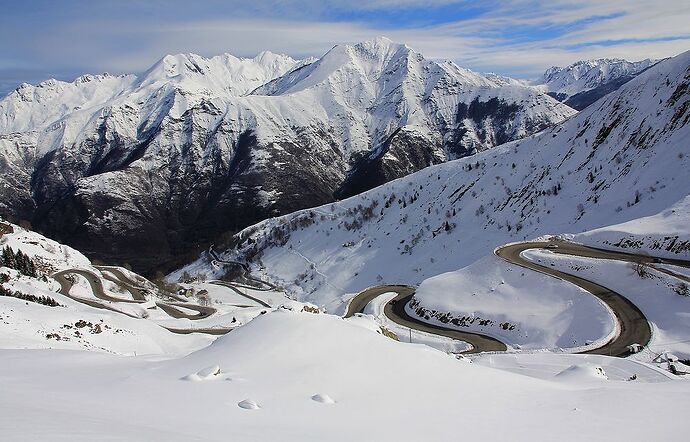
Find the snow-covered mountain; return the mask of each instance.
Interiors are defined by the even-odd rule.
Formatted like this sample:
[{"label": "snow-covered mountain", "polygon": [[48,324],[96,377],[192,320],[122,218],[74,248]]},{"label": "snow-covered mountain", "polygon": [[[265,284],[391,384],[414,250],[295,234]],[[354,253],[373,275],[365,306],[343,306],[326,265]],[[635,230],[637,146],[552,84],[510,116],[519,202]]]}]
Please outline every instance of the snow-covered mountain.
[{"label": "snow-covered mountain", "polygon": [[[350,295],[368,286],[384,283],[416,284],[432,276],[466,266],[490,254],[498,245],[548,234],[578,233],[663,212],[688,195],[690,187],[688,139],[690,135],[690,51],[671,59],[662,61],[568,121],[523,140],[511,142],[474,156],[431,167],[347,200],[262,222],[239,233],[225,256],[249,261],[298,297],[322,305],[330,311],[342,311]],[[690,244],[687,229],[670,236],[661,232],[656,236],[665,244]],[[190,272],[215,273],[208,257],[203,256],[185,269]],[[668,250],[687,255],[687,246]],[[653,244],[648,231],[642,244]],[[617,238],[607,238],[615,245]]]},{"label": "snow-covered mountain", "polygon": [[238,58],[228,53],[210,58],[205,58],[195,54],[181,54],[165,56],[140,76],[130,75],[113,76],[108,74],[96,75],[84,75],[71,82],[48,80],[34,86],[24,83],[0,102],[0,133],[39,131],[69,115],[81,110],[90,116],[118,97],[127,98],[129,102],[136,98],[146,101],[151,91],[166,87],[174,87],[184,94],[208,97],[240,96],[302,64],[313,60],[297,61],[288,56],[265,51],[253,58]]},{"label": "snow-covered mountain", "polygon": [[0,101],[0,214],[17,219],[29,219],[40,230],[82,250],[89,255],[130,263],[140,270],[150,270],[157,263],[181,256],[224,232],[235,231],[267,217],[321,204],[356,193],[433,164],[468,155],[541,130],[574,115],[573,110],[534,88],[493,80],[451,64],[433,62],[403,45],[381,38],[359,44],[336,46],[319,60],[298,60],[265,52],[253,59],[239,59],[227,54],[208,59],[192,54],[166,56],[141,76],[85,76],[72,83],[49,81],[35,86],[23,85]]},{"label": "snow-covered mountain", "polygon": [[596,59],[580,61],[565,67],[559,67],[555,66],[547,69],[541,78],[533,83],[550,95],[576,109],[581,110],[608,93],[613,91],[646,69],[655,64],[659,61],[647,59],[636,62],[632,62],[621,59]]}]

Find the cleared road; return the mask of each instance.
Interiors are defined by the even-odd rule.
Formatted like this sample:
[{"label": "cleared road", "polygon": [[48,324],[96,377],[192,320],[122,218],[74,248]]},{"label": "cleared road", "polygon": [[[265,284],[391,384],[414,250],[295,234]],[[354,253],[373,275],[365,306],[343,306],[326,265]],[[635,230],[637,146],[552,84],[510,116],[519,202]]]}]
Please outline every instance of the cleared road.
[{"label": "cleared road", "polygon": [[[60,283],[61,287],[60,293],[74,300],[84,303],[93,307],[105,309],[125,314],[131,317],[136,317],[94,300],[89,300],[84,298],[72,296],[70,292],[73,285],[72,281],[65,277],[69,274],[75,274],[84,277],[88,282],[95,297],[101,300],[116,303],[128,303],[141,304],[147,301],[145,298],[141,299],[127,299],[115,297],[106,294],[100,277],[91,271],[80,269],[68,269],[54,274],[53,278]],[[180,302],[166,302],[155,301],[156,306],[173,318],[184,318],[193,320],[197,320],[207,318],[216,312],[216,308]],[[143,297],[143,289],[136,288],[114,278],[107,278],[132,293],[137,292],[139,296]],[[187,313],[180,308],[197,311],[196,314]]]},{"label": "cleared road", "polygon": [[401,326],[466,342],[473,347],[464,353],[475,353],[489,351],[507,351],[506,345],[495,338],[482,334],[462,331],[443,327],[439,325],[428,323],[410,315],[405,311],[405,307],[411,299],[415,292],[415,288],[411,286],[399,285],[384,285],[367,289],[359,293],[350,303],[345,317],[349,317],[357,313],[361,313],[372,300],[383,294],[392,292],[398,295],[384,306],[384,315]]},{"label": "cleared road", "polygon": [[242,287],[255,290],[260,290],[256,288],[240,285],[238,285],[224,281],[216,280],[209,283],[216,285],[222,286],[228,288],[232,290],[241,296],[246,298],[255,302],[261,306],[269,308],[271,307],[269,304],[257,298],[244,293],[236,287]]},{"label": "cleared road", "polygon": [[619,325],[620,333],[604,345],[598,348],[581,353],[599,354],[615,356],[627,356],[629,352],[627,346],[636,343],[646,346],[651,338],[651,328],[647,319],[637,306],[622,295],[606,287],[572,274],[561,271],[529,261],[521,256],[522,252],[532,249],[546,249],[559,254],[595,258],[619,260],[633,262],[640,258],[634,255],[601,250],[577,244],[560,241],[556,242],[536,242],[512,244],[501,247],[495,250],[496,255],[514,264],[570,282],[582,288],[598,298],[608,306],[613,312]]},{"label": "cleared road", "polygon": [[239,266],[243,271],[243,276],[246,280],[255,282],[257,284],[265,286],[263,287],[256,287],[233,282],[233,286],[262,291],[269,291],[276,290],[279,288],[272,283],[253,277],[250,273],[250,269],[247,264],[237,261],[222,260],[215,251],[213,245],[209,247],[208,252],[209,256],[215,261],[219,263]]},{"label": "cleared road", "polygon": [[[657,270],[683,280],[689,280],[686,276],[677,274],[666,269],[655,267],[654,264],[664,263],[690,268],[690,262],[600,249],[562,241],[542,242],[528,242],[512,244],[500,247],[495,250],[496,255],[511,263],[570,282],[582,288],[598,298],[612,310],[619,325],[620,333],[610,341],[598,348],[581,352],[582,353],[622,356],[628,356],[628,346],[635,343],[647,346],[651,338],[651,328],[647,319],[637,306],[622,295],[606,287],[578,276],[535,263],[522,257],[521,252],[533,249],[545,249],[559,254],[583,257],[615,260],[649,265]],[[349,304],[345,318],[363,311],[372,300],[385,293],[392,292],[397,293],[396,297],[384,306],[384,314],[393,321],[406,327],[468,342],[474,347],[468,353],[506,350],[506,345],[492,337],[478,333],[465,332],[428,323],[407,314],[405,307],[410,301],[415,291],[414,287],[402,285],[385,285],[366,289],[355,296]]]},{"label": "cleared road", "polygon": [[[118,303],[142,304],[147,301],[146,295],[149,291],[130,278],[118,268],[109,266],[97,266],[96,268],[103,271],[102,277],[89,270],[81,269],[68,269],[56,273],[51,276],[61,285],[60,293],[76,301],[93,307],[123,314],[130,317],[140,319],[138,316],[118,310],[111,304]],[[206,318],[217,312],[216,308],[189,303],[187,299],[171,294],[166,294],[179,302],[169,302],[155,301],[156,306],[173,318],[184,318],[192,320],[198,320]],[[271,290],[272,284],[247,275],[249,269],[239,263],[232,264],[240,264],[245,272],[245,278],[258,284],[263,284],[263,288],[222,281],[215,281],[211,283],[228,288],[263,307],[270,308],[269,304],[259,299],[242,292],[238,287],[243,288],[262,291]],[[94,296],[98,299],[90,299],[71,295],[70,292],[74,284],[67,276],[71,274],[78,275],[87,279]],[[224,327],[179,328],[160,326],[174,333],[182,334],[201,333],[215,335],[223,335],[233,330],[233,328]],[[133,299],[115,297],[107,294],[104,288],[102,279],[107,279],[131,293]],[[190,313],[185,310],[192,310],[197,313]],[[238,307],[253,307],[248,305]]]}]

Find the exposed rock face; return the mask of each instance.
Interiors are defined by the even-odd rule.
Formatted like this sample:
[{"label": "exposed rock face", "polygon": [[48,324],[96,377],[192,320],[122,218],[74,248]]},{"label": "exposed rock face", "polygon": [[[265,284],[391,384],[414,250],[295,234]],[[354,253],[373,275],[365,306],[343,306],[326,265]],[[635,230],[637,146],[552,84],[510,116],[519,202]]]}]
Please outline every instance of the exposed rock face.
[{"label": "exposed rock face", "polygon": [[332,201],[335,195],[347,196],[434,164],[471,154],[530,134],[573,115],[575,111],[531,87],[506,84],[447,63],[432,62],[407,47],[382,38],[352,46],[336,46],[319,60],[298,60],[265,52],[253,59],[239,59],[227,54],[207,59],[190,53],[165,57],[141,76],[84,76],[70,84],[53,80],[35,86],[23,85],[0,101],[0,215],[32,221],[34,227],[95,257],[117,262],[129,262],[139,271],[150,272],[164,263],[183,259],[224,232],[235,231],[265,218]]},{"label": "exposed rock face", "polygon": [[[186,270],[217,278],[222,270],[210,262],[214,259],[245,262],[298,299],[325,306],[333,311],[343,305],[343,293],[356,293],[370,286],[386,284],[419,284],[427,278],[477,263],[482,268],[497,246],[552,234],[590,232],[574,238],[631,251],[651,250],[681,255],[690,253],[690,238],[685,227],[690,205],[690,152],[690,51],[659,63],[572,118],[535,135],[500,146],[457,161],[435,165],[345,200],[267,220],[244,229],[224,246],[219,243],[214,255],[202,253],[197,261],[169,276],[178,279]],[[383,171],[394,166],[379,160],[397,149],[397,142],[412,138],[410,133],[400,129],[367,164],[382,164]],[[435,309],[442,315],[451,311],[426,304],[427,310]],[[512,325],[503,318],[497,324]]]}]

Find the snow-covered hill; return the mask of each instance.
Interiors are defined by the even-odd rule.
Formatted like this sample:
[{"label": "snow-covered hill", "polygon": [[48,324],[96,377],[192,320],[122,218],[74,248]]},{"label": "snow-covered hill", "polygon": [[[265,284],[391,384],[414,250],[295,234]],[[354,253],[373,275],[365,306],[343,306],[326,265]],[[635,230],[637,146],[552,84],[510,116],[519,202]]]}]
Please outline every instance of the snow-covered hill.
[{"label": "snow-covered hill", "polygon": [[641,72],[659,61],[647,59],[636,62],[632,62],[620,59],[596,59],[580,61],[565,67],[559,67],[555,66],[547,69],[541,78],[533,83],[541,90],[545,91],[555,98],[578,110],[583,109],[605,95],[615,90]]},{"label": "snow-covered hill", "polygon": [[[269,305],[300,311],[305,305],[286,299],[280,290],[259,289],[243,286],[241,292],[225,285],[189,280],[181,285],[156,284],[122,267],[93,265],[82,253],[30,230],[0,220],[0,348],[43,348],[100,351],[119,354],[163,354],[167,356],[185,354],[208,344],[222,331],[237,327],[270,310]],[[180,333],[190,329],[199,330],[200,334]],[[205,311],[210,313],[201,317],[194,315]],[[213,334],[210,329],[223,329]]]},{"label": "snow-covered hill", "polygon": [[[350,295],[368,286],[384,282],[416,284],[427,278],[471,264],[501,244],[547,234],[574,233],[657,214],[687,196],[690,186],[688,140],[690,133],[690,52],[659,63],[565,123],[523,140],[512,142],[474,156],[431,167],[353,198],[259,223],[239,233],[225,256],[250,260],[256,270],[287,287],[294,295],[326,307],[330,311],[342,311]],[[186,268],[189,272],[214,272],[204,257]],[[687,241],[688,231],[678,233]]]},{"label": "snow-covered hill", "polygon": [[[684,413],[690,405],[690,383],[672,379],[660,370],[628,360],[595,356],[542,354],[530,355],[488,355],[469,362],[421,345],[398,343],[356,325],[354,321],[323,315],[278,311],[263,316],[208,346],[183,358],[120,357],[85,352],[0,350],[1,420],[8,423],[3,434],[8,440],[63,441],[102,439],[136,441],[211,441],[244,440],[259,441],[350,440],[439,441],[463,438],[486,441],[517,440],[652,440],[676,438],[686,430]],[[635,425],[637,416],[644,416],[644,425]]]},{"label": "snow-covered hill", "polygon": [[531,87],[494,80],[447,63],[432,62],[403,45],[381,38],[351,46],[338,45],[318,60],[298,60],[265,52],[253,59],[239,59],[227,54],[208,59],[192,54],[166,56],[140,77],[85,76],[72,83],[49,81],[36,86],[23,85],[0,101],[0,214],[32,221],[37,228],[91,255],[127,263],[145,271],[166,260],[176,259],[224,232],[234,231],[268,217],[333,201],[334,195],[347,196],[430,165],[459,157],[534,133],[573,115],[575,111]]}]

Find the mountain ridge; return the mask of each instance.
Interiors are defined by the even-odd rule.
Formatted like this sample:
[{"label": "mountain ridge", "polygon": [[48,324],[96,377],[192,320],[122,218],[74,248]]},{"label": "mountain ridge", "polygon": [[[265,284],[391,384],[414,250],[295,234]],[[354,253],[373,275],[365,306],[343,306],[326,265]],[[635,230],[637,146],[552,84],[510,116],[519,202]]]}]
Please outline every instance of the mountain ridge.
[{"label": "mountain ridge", "polygon": [[[11,219],[29,219],[40,231],[85,251],[90,257],[129,263],[144,273],[165,261],[201,247],[223,233],[235,231],[266,218],[333,201],[335,195],[346,195],[435,164],[468,155],[534,133],[573,115],[575,111],[533,88],[499,83],[453,64],[432,62],[406,46],[382,38],[354,45],[338,45],[321,59],[300,61],[267,53],[253,59],[240,59],[226,55],[209,58],[183,54],[164,57],[143,75],[108,78],[103,90],[96,81],[36,89],[23,100],[17,91],[0,101],[0,169],[3,173],[0,213]],[[382,178],[369,183],[362,177],[372,174]]]},{"label": "mountain ridge", "polygon": [[[489,254],[499,245],[546,235],[576,234],[672,210],[673,205],[688,197],[688,175],[684,172],[689,160],[686,141],[690,133],[690,51],[656,65],[564,123],[524,139],[508,143],[474,156],[436,165],[339,202],[264,221],[240,232],[225,246],[224,258],[250,262],[258,272],[287,288],[296,297],[340,312],[351,294],[375,284],[417,284],[426,278],[466,266]],[[198,260],[185,268],[186,272],[213,275],[217,270],[203,253]],[[645,238],[644,243],[687,243],[690,238]],[[623,244],[635,244],[635,237],[619,238]],[[618,239],[609,237],[610,245]]]},{"label": "mountain ridge", "polygon": [[578,110],[582,110],[605,95],[615,90],[642,72],[659,62],[659,60],[647,59],[635,62],[617,58],[600,58],[602,59],[581,60],[564,67],[555,66],[546,70],[541,78],[532,83],[535,87],[546,92],[551,96]]}]

